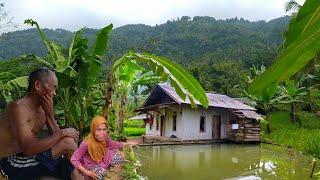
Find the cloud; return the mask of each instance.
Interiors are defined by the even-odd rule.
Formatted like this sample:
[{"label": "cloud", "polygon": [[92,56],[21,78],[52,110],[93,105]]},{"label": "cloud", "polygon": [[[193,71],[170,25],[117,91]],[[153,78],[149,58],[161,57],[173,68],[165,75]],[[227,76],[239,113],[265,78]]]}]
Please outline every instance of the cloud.
[{"label": "cloud", "polygon": [[140,23],[152,25],[164,23],[168,20],[175,19],[182,16],[211,16],[219,19],[223,19],[237,17],[242,17],[251,21],[262,20],[268,20],[285,15],[284,8],[286,0],[199,0],[11,0],[7,0],[6,7],[18,23],[22,23],[24,19],[32,18],[40,23],[42,27],[57,28],[63,28],[71,30],[75,30],[85,26],[93,28],[98,28],[112,22],[115,26],[119,26],[127,24],[136,24]]}]

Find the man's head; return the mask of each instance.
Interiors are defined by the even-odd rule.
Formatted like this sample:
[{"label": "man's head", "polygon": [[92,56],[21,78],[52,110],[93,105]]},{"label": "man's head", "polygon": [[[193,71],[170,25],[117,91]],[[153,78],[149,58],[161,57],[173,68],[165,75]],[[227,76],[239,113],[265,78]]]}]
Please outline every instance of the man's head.
[{"label": "man's head", "polygon": [[46,94],[50,96],[50,97],[54,97],[56,94],[56,89],[58,85],[58,81],[54,71],[52,71],[44,66],[33,71],[29,74],[29,84],[28,91],[34,91],[40,96],[42,96]]}]

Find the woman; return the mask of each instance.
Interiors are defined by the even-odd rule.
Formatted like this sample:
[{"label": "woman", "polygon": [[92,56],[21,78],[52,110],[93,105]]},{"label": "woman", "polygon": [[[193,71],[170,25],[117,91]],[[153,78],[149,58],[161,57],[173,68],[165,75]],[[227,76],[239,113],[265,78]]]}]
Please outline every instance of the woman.
[{"label": "woman", "polygon": [[101,116],[97,116],[92,119],[90,129],[90,133],[82,142],[79,147],[74,153],[71,158],[71,162],[74,166],[77,169],[84,175],[86,179],[101,179],[105,176],[108,169],[110,165],[115,165],[120,163],[125,160],[121,155],[117,153],[117,149],[121,149],[124,147],[125,143],[118,142],[114,141],[108,136],[107,131],[107,123],[105,118]]}]

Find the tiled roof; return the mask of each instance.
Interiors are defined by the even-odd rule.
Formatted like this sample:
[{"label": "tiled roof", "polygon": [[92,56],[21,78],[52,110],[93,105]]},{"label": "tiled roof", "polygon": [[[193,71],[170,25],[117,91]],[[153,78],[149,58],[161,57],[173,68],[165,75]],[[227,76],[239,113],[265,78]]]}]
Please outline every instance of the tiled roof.
[{"label": "tiled roof", "polygon": [[[213,107],[217,107],[233,109],[244,110],[256,110],[256,109],[247,105],[243,104],[243,103],[225,95],[213,93],[206,93],[209,102],[209,106]],[[172,98],[179,104],[183,103],[186,104],[191,104],[188,98],[188,97],[184,100],[180,98],[180,97],[176,92],[174,88],[169,85],[165,84],[158,84],[159,87],[163,90]],[[201,104],[197,101],[194,102],[199,105]]]}]

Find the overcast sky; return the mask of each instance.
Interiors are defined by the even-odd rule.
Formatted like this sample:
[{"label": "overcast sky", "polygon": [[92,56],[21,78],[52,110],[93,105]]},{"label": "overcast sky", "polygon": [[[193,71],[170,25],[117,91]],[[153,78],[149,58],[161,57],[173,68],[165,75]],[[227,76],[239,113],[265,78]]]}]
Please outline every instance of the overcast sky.
[{"label": "overcast sky", "polygon": [[[92,28],[100,28],[109,23],[113,23],[116,27],[128,24],[136,24],[140,23],[144,24],[153,25],[165,23],[168,20],[172,20],[182,16],[210,16],[219,19],[223,19],[237,17],[242,17],[251,21],[262,20],[269,20],[280,17],[285,15],[284,7],[287,0],[0,0],[5,2],[6,9],[10,15],[14,17],[15,22],[22,24],[24,19],[32,18],[37,21],[41,27],[56,28],[62,28],[72,30],[76,30],[84,26]],[[301,4],[305,0],[296,0]]]}]

